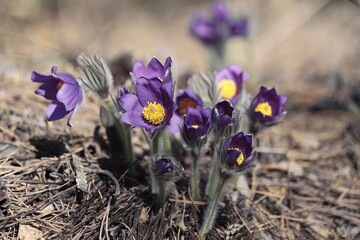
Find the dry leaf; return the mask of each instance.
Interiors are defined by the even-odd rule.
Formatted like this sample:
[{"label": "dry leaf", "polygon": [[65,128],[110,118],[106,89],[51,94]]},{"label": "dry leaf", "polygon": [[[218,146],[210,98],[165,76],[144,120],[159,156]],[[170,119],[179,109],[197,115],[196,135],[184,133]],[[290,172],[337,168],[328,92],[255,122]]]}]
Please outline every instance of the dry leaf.
[{"label": "dry leaf", "polygon": [[21,240],[38,240],[43,239],[42,236],[44,235],[43,232],[38,229],[33,227],[29,225],[22,225],[22,223],[19,227],[18,239]]}]

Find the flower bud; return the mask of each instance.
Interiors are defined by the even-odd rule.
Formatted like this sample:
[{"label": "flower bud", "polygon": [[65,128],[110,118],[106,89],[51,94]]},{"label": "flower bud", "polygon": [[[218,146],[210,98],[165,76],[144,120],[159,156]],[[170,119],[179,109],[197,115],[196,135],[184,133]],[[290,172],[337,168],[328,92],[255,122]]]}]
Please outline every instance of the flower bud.
[{"label": "flower bud", "polygon": [[228,101],[225,100],[220,102],[215,105],[212,111],[212,120],[215,133],[217,137],[221,137],[222,136],[226,137],[237,132],[238,132],[240,125],[240,112],[234,108],[233,108],[232,104]]}]

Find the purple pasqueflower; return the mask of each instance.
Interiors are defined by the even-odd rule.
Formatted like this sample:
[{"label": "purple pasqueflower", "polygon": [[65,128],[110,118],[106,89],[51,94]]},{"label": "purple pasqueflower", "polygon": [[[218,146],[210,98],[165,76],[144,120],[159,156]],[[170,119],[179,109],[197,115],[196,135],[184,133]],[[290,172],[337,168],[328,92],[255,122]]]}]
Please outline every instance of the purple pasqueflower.
[{"label": "purple pasqueflower", "polygon": [[183,170],[183,168],[173,157],[167,156],[156,157],[154,164],[153,162],[152,170],[154,174],[158,180],[167,181],[173,181],[179,179]]},{"label": "purple pasqueflower", "polygon": [[186,116],[188,108],[190,107],[195,109],[200,110],[203,108],[203,104],[202,100],[199,95],[194,92],[193,90],[189,89],[188,89],[180,93],[178,93],[176,97],[176,103],[178,106],[176,113],[180,116]]},{"label": "purple pasqueflower", "polygon": [[70,74],[66,73],[57,73],[58,66],[53,66],[51,70],[52,75],[43,75],[33,71],[31,75],[31,80],[34,82],[38,82],[43,84],[35,91],[35,93],[44,97],[47,99],[52,100],[46,111],[46,116],[48,121],[53,121],[58,120],[63,118],[70,113],[70,115],[67,121],[67,125],[71,127],[71,119],[75,110],[79,107],[82,102],[83,98],[83,91],[81,87],[74,77]]},{"label": "purple pasqueflower", "polygon": [[171,57],[168,57],[163,65],[158,59],[154,57],[151,60],[148,64],[147,67],[140,61],[135,61],[133,65],[133,73],[136,79],[143,77],[149,79],[157,78],[158,79],[165,82],[170,81],[172,81],[171,69],[172,61]]},{"label": "purple pasqueflower", "polygon": [[246,37],[248,29],[248,24],[246,19],[236,19],[232,18],[229,11],[224,4],[220,1],[213,3],[212,10],[212,16],[206,17],[198,13],[193,16],[190,23],[190,30],[193,36],[197,38],[205,44],[216,44],[225,40],[230,37],[239,36]]},{"label": "purple pasqueflower", "polygon": [[233,136],[226,138],[223,143],[221,149],[220,155],[221,161],[223,165],[223,171],[228,171],[232,172],[233,171],[237,172],[242,171],[251,166],[253,161],[256,156],[256,152],[253,150],[252,141],[252,135],[245,135],[242,131]]},{"label": "purple pasqueflower", "polygon": [[250,106],[250,110],[251,118],[255,121],[259,122],[263,124],[270,124],[277,120],[281,116],[285,113],[284,110],[285,104],[287,100],[286,96],[277,95],[275,88],[269,89],[269,90],[265,87],[261,86],[259,92],[252,101]]},{"label": "purple pasqueflower", "polygon": [[170,121],[176,108],[176,105],[173,100],[172,82],[161,82],[158,78],[148,79],[141,76],[136,82],[136,94],[127,93],[123,91],[119,99],[120,106],[124,111],[120,119],[125,123],[142,128],[149,132],[154,133],[154,131],[163,129]]},{"label": "purple pasqueflower", "polygon": [[225,100],[223,100],[215,105],[212,111],[212,120],[214,128],[214,130],[217,136],[227,136],[237,132],[240,126],[240,112],[232,106],[232,105],[229,101]]},{"label": "purple pasqueflower", "polygon": [[209,108],[205,108],[200,111],[196,109],[192,108],[188,108],[187,115],[186,115],[184,120],[182,132],[184,140],[188,143],[189,146],[201,145],[206,141],[206,137],[209,131],[211,124],[211,109]]},{"label": "purple pasqueflower", "polygon": [[243,87],[244,83],[248,78],[248,73],[241,68],[241,67],[234,65],[230,65],[226,68],[224,68],[220,70],[217,74],[217,83],[221,99],[229,100],[231,103],[235,105],[238,101],[239,100],[241,91]]}]

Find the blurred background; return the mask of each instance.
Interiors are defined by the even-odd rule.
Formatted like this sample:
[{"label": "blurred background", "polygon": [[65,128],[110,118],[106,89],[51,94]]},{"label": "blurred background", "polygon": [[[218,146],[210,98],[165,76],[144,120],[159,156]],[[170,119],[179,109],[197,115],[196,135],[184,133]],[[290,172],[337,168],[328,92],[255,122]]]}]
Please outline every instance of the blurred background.
[{"label": "blurred background", "polygon": [[[170,0],[110,0],[106,1],[86,0],[16,0],[3,2],[0,7],[0,78],[0,97],[19,91],[23,93],[24,89],[16,88],[25,84],[32,91],[36,88],[30,84],[29,74],[34,70],[48,74],[52,65],[58,65],[62,71],[68,71],[79,77],[74,64],[79,53],[99,54],[109,63],[114,73],[126,78],[134,60],[147,61],[155,55],[163,61],[168,55],[174,57],[174,74],[184,82],[189,73],[208,70],[208,56],[204,46],[189,34],[189,22],[193,12],[209,13],[212,1]],[[317,99],[330,94],[336,87],[336,76],[341,74],[342,84],[351,86],[360,80],[360,70],[358,66],[360,61],[360,9],[356,1],[331,0],[274,0],[236,1],[225,1],[235,14],[248,17],[250,24],[250,36],[247,40],[240,38],[231,39],[228,48],[228,63],[238,64],[244,67],[256,81],[247,81],[254,94],[260,82],[268,87],[276,86],[281,93],[290,96],[290,102],[296,102],[296,109],[313,103]]]},{"label": "blurred background", "polygon": [[[131,53],[136,59],[141,58],[146,60],[155,55],[162,58],[172,55],[178,68],[206,69],[207,62],[203,47],[188,34],[190,16],[197,11],[209,12],[212,1],[168,0],[110,0],[106,1],[86,0],[73,1],[69,0],[16,0],[2,2],[0,7],[1,23],[0,27],[2,72],[7,68],[39,68],[39,66],[56,64],[61,59],[75,58],[79,53],[98,54],[110,61],[127,52]],[[251,28],[251,45],[256,68],[262,76],[272,74],[280,69],[284,74],[275,78],[294,78],[295,76],[287,75],[298,71],[307,72],[318,62],[317,68],[347,68],[359,61],[360,11],[358,6],[350,1],[334,0],[301,1],[297,0],[245,0],[243,1],[225,1],[234,12],[249,17]],[[240,48],[242,39],[236,39],[231,41],[230,56],[232,62],[244,61],[244,49]]]}]

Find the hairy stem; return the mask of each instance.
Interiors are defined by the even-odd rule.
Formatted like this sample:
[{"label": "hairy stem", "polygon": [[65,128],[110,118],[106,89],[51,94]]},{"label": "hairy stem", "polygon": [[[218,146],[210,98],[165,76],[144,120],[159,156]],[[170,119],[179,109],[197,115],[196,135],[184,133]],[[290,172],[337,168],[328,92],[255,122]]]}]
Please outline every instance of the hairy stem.
[{"label": "hairy stem", "polygon": [[214,198],[210,200],[209,205],[208,205],[204,219],[204,221],[201,229],[200,232],[201,239],[205,239],[206,235],[211,229],[213,225],[216,214],[217,207],[221,196],[222,191],[227,179],[221,178],[220,182],[218,183],[217,188],[215,192]]}]

